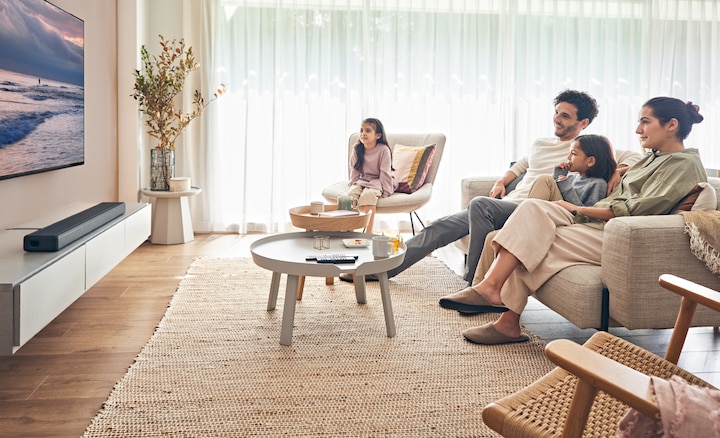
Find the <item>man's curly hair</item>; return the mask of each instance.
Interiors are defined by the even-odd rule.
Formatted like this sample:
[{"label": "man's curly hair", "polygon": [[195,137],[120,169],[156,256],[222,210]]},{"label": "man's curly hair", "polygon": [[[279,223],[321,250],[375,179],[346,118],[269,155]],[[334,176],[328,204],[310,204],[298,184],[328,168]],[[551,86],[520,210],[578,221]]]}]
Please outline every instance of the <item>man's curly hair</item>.
[{"label": "man's curly hair", "polygon": [[596,100],[588,94],[586,93],[574,90],[565,90],[558,95],[554,100],[554,104],[556,105],[561,102],[566,102],[574,105],[577,109],[577,116],[578,120],[588,119],[590,125],[598,113],[598,108]]}]

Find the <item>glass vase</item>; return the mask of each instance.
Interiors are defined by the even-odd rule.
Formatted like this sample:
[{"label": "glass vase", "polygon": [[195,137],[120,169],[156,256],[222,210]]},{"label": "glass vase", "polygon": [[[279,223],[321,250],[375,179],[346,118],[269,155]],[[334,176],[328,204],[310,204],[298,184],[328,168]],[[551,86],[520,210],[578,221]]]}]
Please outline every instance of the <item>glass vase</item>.
[{"label": "glass vase", "polygon": [[170,178],[174,177],[175,156],[175,151],[171,149],[152,148],[151,151],[151,162],[150,189],[154,191],[169,191],[169,182]]}]

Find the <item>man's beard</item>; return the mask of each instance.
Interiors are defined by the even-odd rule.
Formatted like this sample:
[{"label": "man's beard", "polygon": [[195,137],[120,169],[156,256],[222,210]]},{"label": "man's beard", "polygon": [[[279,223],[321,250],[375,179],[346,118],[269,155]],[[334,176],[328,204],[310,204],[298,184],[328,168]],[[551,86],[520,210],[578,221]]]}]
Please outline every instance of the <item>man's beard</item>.
[{"label": "man's beard", "polygon": [[569,126],[566,126],[560,129],[555,132],[556,137],[561,138],[565,137],[566,136],[570,133],[575,131],[577,127],[577,124]]}]

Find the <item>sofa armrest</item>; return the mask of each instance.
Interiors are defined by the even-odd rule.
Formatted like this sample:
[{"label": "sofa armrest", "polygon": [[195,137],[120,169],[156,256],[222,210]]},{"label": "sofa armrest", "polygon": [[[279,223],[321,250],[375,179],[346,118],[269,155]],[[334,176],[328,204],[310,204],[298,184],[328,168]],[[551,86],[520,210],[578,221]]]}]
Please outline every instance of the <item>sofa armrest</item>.
[{"label": "sofa armrest", "polygon": [[[610,294],[610,318],[628,328],[670,328],[674,326],[679,306],[680,298],[658,286],[658,279],[661,274],[672,274],[716,290],[720,290],[720,280],[690,250],[689,237],[684,231],[684,221],[681,215],[660,215],[656,216],[622,217],[613,219],[605,225],[602,255],[602,278]],[[720,315],[703,308],[699,308],[692,326],[720,325]]]},{"label": "sofa armrest", "polygon": [[485,176],[483,177],[471,177],[462,179],[461,184],[461,209],[466,208],[471,200],[475,197],[480,196],[488,196],[494,184],[500,177],[498,176]]},{"label": "sofa armrest", "polygon": [[[499,178],[499,176],[486,176],[482,177],[472,177],[461,179],[461,209],[465,209],[473,198],[479,196],[488,196],[490,191],[494,184]],[[465,236],[455,242],[455,246],[463,252],[463,254],[467,254],[469,243],[469,236]]]}]

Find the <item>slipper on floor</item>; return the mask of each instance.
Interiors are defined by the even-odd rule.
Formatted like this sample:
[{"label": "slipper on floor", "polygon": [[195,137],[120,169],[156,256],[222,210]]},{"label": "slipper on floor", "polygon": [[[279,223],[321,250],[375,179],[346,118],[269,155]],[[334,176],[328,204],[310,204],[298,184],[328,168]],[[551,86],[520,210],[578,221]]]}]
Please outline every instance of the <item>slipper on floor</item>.
[{"label": "slipper on floor", "polygon": [[459,315],[465,317],[469,317],[482,314],[490,313],[490,312],[483,310],[475,310],[471,311],[467,310],[459,310],[457,311]]},{"label": "slipper on floor", "polygon": [[524,334],[516,338],[508,336],[500,332],[494,327],[493,323],[488,323],[481,326],[463,330],[462,335],[469,341],[477,344],[490,345],[498,345],[502,344],[524,342],[529,341],[530,337]]},{"label": "slipper on floor", "polygon": [[444,308],[458,311],[465,315],[469,315],[483,313],[502,313],[508,311],[508,307],[502,306],[494,305],[485,298],[470,287],[468,287],[459,291],[441,298],[439,301],[439,305]]}]

